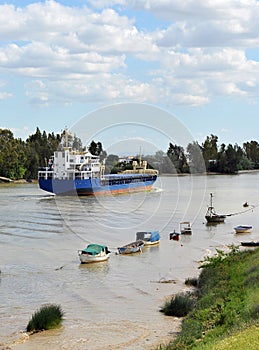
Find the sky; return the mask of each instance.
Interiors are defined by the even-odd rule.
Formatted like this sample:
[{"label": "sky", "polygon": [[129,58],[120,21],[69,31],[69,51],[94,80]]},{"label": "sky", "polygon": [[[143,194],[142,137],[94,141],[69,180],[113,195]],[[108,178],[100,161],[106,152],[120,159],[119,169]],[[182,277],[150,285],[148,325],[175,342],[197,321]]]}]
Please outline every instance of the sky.
[{"label": "sky", "polygon": [[[0,1],[0,128],[12,129],[14,136],[24,139],[35,132],[37,127],[42,131],[58,133],[67,128],[78,131],[91,125],[92,134],[88,134],[85,140],[95,139],[102,142],[106,149],[117,143],[119,150],[123,142],[135,140],[138,147],[144,142],[153,144],[153,148],[165,151],[170,140],[175,144],[187,132],[193,140],[201,143],[211,134],[218,136],[220,143],[241,145],[245,142],[259,139],[259,2],[252,0],[92,0],[39,1],[35,0]],[[121,119],[113,114],[118,107],[121,113]],[[129,108],[134,115],[128,113]]]}]

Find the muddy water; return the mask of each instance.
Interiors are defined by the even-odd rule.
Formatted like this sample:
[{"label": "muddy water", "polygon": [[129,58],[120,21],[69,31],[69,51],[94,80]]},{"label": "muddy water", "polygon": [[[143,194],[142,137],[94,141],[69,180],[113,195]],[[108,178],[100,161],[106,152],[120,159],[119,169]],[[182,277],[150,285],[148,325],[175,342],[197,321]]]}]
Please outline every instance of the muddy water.
[{"label": "muddy water", "polygon": [[[0,308],[1,325],[0,334],[0,344],[15,349],[79,349],[151,349],[156,344],[173,337],[179,326],[179,320],[166,317],[158,311],[167,297],[184,289],[184,278],[198,275],[198,262],[203,256],[229,244],[238,244],[242,240],[259,239],[259,218],[258,214],[259,194],[258,186],[259,173],[252,173],[235,176],[207,176],[161,177],[151,192],[107,197],[78,198],[70,197],[55,198],[42,191],[34,184],[0,185],[0,249],[0,291],[1,295]],[[23,332],[33,312],[45,303],[56,303],[61,305],[66,317],[60,329],[33,335],[28,338]],[[117,247],[134,240],[136,232],[141,230],[159,230],[161,234],[161,241],[159,245],[144,250],[142,254],[130,256],[116,255]],[[108,262],[89,265],[80,265],[77,252],[90,242],[103,243],[108,245],[112,253]],[[242,214],[228,216],[225,223],[215,226],[206,226],[204,217],[209,201],[209,192],[214,193],[214,205],[219,212],[225,214],[242,212]],[[169,240],[168,236],[173,229],[178,230],[181,220],[187,220],[193,222],[193,235],[182,237],[179,242]],[[241,236],[234,233],[233,227],[240,224],[250,224],[254,227],[252,233]],[[246,200],[251,205],[248,209],[245,213],[242,205]]]}]

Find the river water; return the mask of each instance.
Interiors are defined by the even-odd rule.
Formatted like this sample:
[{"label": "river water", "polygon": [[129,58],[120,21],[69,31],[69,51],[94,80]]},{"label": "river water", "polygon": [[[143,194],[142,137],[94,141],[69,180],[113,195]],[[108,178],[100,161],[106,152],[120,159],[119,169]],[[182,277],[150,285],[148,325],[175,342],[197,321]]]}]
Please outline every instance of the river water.
[{"label": "river water", "polygon": [[[159,310],[166,298],[186,288],[184,282],[186,278],[198,276],[199,261],[207,254],[213,254],[216,248],[225,249],[228,244],[238,244],[243,240],[259,240],[259,188],[259,172],[229,176],[200,176],[160,177],[150,193],[138,193],[123,195],[101,197],[55,197],[40,190],[37,184],[0,184],[0,246],[1,250],[0,259],[0,315],[1,319],[0,340],[0,347],[22,350],[39,349],[87,349],[91,350],[104,349],[151,349],[158,343],[173,337],[179,326],[179,319],[164,316]],[[49,303],[60,304],[65,314],[65,318],[60,329],[41,333],[28,337],[23,332],[32,314],[43,305]],[[117,247],[135,240],[136,231],[159,230],[161,235],[160,245],[144,249],[143,253],[130,256],[116,255]],[[78,258],[77,251],[85,247],[89,242],[107,244],[112,252],[110,259],[106,262],[88,265],[81,265]],[[227,217],[225,223],[214,226],[207,226],[204,218],[210,198],[211,191],[214,196],[214,205],[219,214],[237,214]],[[179,223],[183,220],[191,221],[193,232],[192,236],[182,236],[179,242],[169,240],[169,233],[179,229]],[[240,224],[254,225],[252,233],[241,235],[235,234],[233,227]],[[248,209],[243,207],[245,200],[249,205]]]}]

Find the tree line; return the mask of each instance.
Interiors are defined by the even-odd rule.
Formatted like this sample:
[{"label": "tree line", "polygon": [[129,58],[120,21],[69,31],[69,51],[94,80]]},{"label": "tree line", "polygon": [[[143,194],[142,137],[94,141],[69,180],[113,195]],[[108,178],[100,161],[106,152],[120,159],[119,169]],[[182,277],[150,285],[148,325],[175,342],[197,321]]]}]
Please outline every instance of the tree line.
[{"label": "tree line", "polygon": [[[224,144],[218,145],[218,137],[210,134],[201,145],[197,142],[189,143],[185,150],[182,146],[170,143],[167,152],[159,151],[154,155],[147,155],[143,158],[148,161],[149,166],[159,170],[160,174],[166,173],[173,174],[196,173],[213,172],[218,173],[233,174],[241,170],[259,169],[259,145],[257,141],[252,141],[244,143],[242,147],[238,145]],[[48,160],[58,148],[68,142],[68,145],[74,149],[85,150],[80,139],[75,135],[65,134],[65,131],[60,134],[41,132],[38,127],[35,133],[31,135],[24,141],[19,138],[15,138],[11,130],[7,129],[0,129],[0,176],[6,177],[12,179],[37,179],[38,169],[43,166],[47,166]],[[100,142],[92,141],[88,148],[91,153],[100,156],[102,160],[105,159],[107,172],[114,171],[131,165],[120,163],[118,155],[110,154],[108,156]]]}]

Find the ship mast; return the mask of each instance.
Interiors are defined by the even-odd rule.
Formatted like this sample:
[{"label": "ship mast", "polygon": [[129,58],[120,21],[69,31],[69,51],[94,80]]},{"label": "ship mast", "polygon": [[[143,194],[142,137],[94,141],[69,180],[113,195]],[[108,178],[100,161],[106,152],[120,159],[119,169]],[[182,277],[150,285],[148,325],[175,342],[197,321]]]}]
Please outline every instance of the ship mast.
[{"label": "ship mast", "polygon": [[213,208],[212,201],[213,195],[214,194],[210,193],[210,204],[211,210]]},{"label": "ship mast", "polygon": [[141,159],[141,147],[140,145],[139,158],[139,166],[141,167],[142,160]]}]

